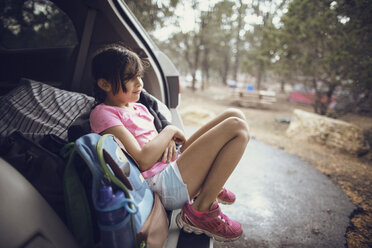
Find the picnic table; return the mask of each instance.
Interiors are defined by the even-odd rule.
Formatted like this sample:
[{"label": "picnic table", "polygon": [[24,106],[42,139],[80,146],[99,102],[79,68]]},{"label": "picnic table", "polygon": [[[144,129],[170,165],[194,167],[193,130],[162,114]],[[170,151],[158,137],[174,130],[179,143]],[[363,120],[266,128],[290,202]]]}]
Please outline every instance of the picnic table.
[{"label": "picnic table", "polygon": [[242,89],[236,88],[230,90],[230,97],[232,101],[237,103],[242,106],[251,106],[262,107],[266,105],[270,105],[276,102],[276,94],[274,91],[264,90],[257,90],[249,91],[246,89]]}]

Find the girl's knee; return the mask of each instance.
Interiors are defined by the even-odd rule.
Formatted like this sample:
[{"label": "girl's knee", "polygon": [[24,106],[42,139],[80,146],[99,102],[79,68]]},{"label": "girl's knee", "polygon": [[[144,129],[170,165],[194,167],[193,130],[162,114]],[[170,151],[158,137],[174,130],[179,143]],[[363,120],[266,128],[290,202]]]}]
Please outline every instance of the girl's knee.
[{"label": "girl's knee", "polygon": [[245,120],[241,119],[240,118],[239,132],[240,136],[242,136],[246,141],[247,143],[250,139],[250,135],[248,123]]},{"label": "girl's knee", "polygon": [[229,125],[228,128],[228,129],[234,133],[234,135],[240,136],[243,138],[247,139],[248,142],[250,138],[249,129],[247,122],[243,119],[233,116],[235,117],[230,117],[227,119],[226,120],[227,125]]},{"label": "girl's knee", "polygon": [[244,114],[241,110],[234,108],[229,108],[225,110],[224,113],[227,117],[227,118],[230,117],[235,117],[245,120],[246,118]]}]

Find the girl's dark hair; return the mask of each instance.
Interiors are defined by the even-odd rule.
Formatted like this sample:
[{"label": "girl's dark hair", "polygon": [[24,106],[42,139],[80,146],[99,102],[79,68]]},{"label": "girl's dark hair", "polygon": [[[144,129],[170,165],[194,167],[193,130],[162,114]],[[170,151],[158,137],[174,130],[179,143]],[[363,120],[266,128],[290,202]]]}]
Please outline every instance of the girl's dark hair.
[{"label": "girl's dark hair", "polygon": [[92,73],[95,80],[94,91],[94,96],[98,104],[104,102],[106,97],[106,93],[99,87],[97,83],[98,79],[104,79],[108,81],[111,85],[113,90],[114,95],[118,93],[121,87],[124,92],[128,91],[125,86],[126,82],[136,77],[141,77],[144,71],[144,63],[137,54],[123,46],[119,44],[111,44],[100,49],[96,52],[93,58],[92,63]]}]

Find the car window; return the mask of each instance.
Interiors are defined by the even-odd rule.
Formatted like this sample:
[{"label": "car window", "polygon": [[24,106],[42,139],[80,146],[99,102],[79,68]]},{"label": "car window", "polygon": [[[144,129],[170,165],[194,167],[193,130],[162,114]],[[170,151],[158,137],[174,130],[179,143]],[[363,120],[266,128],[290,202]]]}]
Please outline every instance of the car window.
[{"label": "car window", "polygon": [[9,49],[46,48],[67,47],[77,45],[77,38],[75,29],[71,21],[67,15],[52,2],[45,0],[0,0],[0,45],[2,49]]}]

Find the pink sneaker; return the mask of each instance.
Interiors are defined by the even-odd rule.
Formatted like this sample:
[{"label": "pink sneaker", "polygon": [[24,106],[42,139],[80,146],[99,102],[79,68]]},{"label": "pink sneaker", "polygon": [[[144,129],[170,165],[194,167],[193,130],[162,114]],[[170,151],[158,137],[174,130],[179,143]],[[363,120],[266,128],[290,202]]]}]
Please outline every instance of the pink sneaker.
[{"label": "pink sneaker", "polygon": [[221,192],[218,194],[217,199],[218,202],[223,204],[228,205],[233,204],[235,202],[236,198],[235,194],[229,190],[225,188],[223,188]]},{"label": "pink sneaker", "polygon": [[177,215],[176,220],[178,227],[183,230],[190,233],[201,234],[203,233],[210,237],[211,237],[218,241],[232,241],[237,239],[241,236],[242,232],[241,224],[239,222],[231,220],[225,215],[222,213],[220,208],[217,202],[213,205],[212,209],[203,213],[196,213],[195,211],[189,203],[185,204],[180,214]]}]

